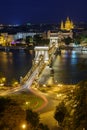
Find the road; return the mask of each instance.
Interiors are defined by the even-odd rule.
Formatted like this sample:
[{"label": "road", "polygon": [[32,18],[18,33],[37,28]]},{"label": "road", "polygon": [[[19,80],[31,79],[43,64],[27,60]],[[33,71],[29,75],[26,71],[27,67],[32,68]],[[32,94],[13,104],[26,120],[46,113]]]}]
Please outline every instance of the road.
[{"label": "road", "polygon": [[22,88],[30,88],[32,84],[36,77],[37,74],[38,76],[39,70],[39,65],[30,76],[28,80],[26,81],[24,85],[22,85]]},{"label": "road", "polygon": [[36,75],[39,73],[40,69],[39,71],[40,65],[38,65],[29,77],[22,86],[22,84],[19,85],[19,87],[12,88],[8,90],[1,92],[0,95],[3,96],[11,94],[18,92],[20,92],[26,89],[30,89],[31,86],[36,77]]},{"label": "road", "polygon": [[[36,76],[40,70],[40,68],[41,64],[37,66],[37,67],[30,76],[28,80],[20,87],[20,86],[16,88],[14,88],[5,92],[1,93],[0,95],[2,96],[11,94],[15,93],[13,94],[17,93],[21,93],[21,91],[26,90],[27,90],[38,96],[44,100],[44,104],[38,109],[36,111],[40,113],[40,117],[42,123],[43,121],[43,123],[48,125],[51,130],[57,130],[58,126],[57,128],[57,122],[53,117],[55,105],[58,103],[56,102],[55,102],[50,98],[43,93],[38,90],[39,89],[35,90],[31,88],[33,82],[36,77]],[[48,67],[45,67],[44,71],[43,72],[40,76],[39,82],[42,82],[43,77],[44,77],[46,76],[44,75],[49,73],[50,76],[50,71]],[[47,78],[43,80],[44,82],[42,83],[45,83],[49,76]],[[47,121],[48,119],[48,123]]]}]

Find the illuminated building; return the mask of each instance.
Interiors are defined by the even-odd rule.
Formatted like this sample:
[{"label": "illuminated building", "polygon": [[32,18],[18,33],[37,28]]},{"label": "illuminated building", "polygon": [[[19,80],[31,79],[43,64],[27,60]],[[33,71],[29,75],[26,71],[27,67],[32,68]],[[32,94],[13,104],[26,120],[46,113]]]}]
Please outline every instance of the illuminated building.
[{"label": "illuminated building", "polygon": [[5,37],[2,35],[0,35],[0,45],[5,46],[6,42]]},{"label": "illuminated building", "polygon": [[73,23],[69,18],[68,16],[64,24],[63,20],[61,23],[61,28],[60,26],[61,30],[71,31],[69,30],[72,30],[74,28],[74,24]]},{"label": "illuminated building", "polygon": [[64,30],[64,24],[62,20],[61,25],[61,30]]},{"label": "illuminated building", "polygon": [[[73,38],[73,31],[72,30],[68,31],[60,31],[54,32],[56,31],[50,31],[50,29],[47,33],[47,38],[50,39],[50,43],[58,43],[58,41],[61,41],[61,39],[68,38],[68,37]],[[56,45],[57,45],[58,44],[56,44]]]},{"label": "illuminated building", "polygon": [[8,35],[8,33],[1,33],[0,36],[0,45],[3,46],[7,46],[11,45],[11,43],[14,39],[13,35]]},{"label": "illuminated building", "polygon": [[14,40],[21,39],[23,38],[24,39],[28,36],[34,37],[33,36],[41,33],[29,32],[19,32],[14,35]]}]

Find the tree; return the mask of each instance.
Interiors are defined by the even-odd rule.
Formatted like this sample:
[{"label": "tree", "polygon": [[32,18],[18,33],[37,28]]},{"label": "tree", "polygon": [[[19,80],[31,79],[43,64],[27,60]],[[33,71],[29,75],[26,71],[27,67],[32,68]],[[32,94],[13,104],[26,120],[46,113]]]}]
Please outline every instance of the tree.
[{"label": "tree", "polygon": [[29,46],[30,43],[33,43],[33,38],[31,36],[27,36],[25,42],[26,40],[26,44]]},{"label": "tree", "polygon": [[43,47],[45,45],[49,45],[50,40],[48,39],[42,39],[41,45],[42,43]]},{"label": "tree", "polygon": [[85,43],[83,42],[87,42],[87,34],[83,33],[75,35],[77,34],[75,32],[73,36],[74,38],[74,43],[79,44],[82,42]]},{"label": "tree", "polygon": [[42,46],[49,45],[50,40],[48,39],[44,39],[39,35],[34,35],[33,40],[35,45],[38,46]]},{"label": "tree", "polygon": [[28,124],[30,129],[28,130],[49,130],[48,126],[43,124],[39,122],[39,117],[38,113],[31,110],[32,109],[27,109],[29,110],[26,110],[26,118],[27,124]]},{"label": "tree", "polygon": [[9,130],[16,130],[20,129],[20,127],[23,121],[24,123],[25,121],[25,113],[17,103],[13,100],[9,98],[0,98],[0,130],[6,130],[4,129]]},{"label": "tree", "polygon": [[10,130],[16,130],[20,129],[20,127],[23,121],[24,123],[25,121],[25,110],[24,112],[21,108],[16,102],[9,98],[0,98],[0,129],[3,130],[7,129]]},{"label": "tree", "polygon": [[80,36],[76,36],[74,39],[74,43],[77,45],[80,44],[81,40],[81,37]]},{"label": "tree", "polygon": [[79,34],[74,33],[73,38],[74,43],[77,44],[77,45],[86,40],[87,34],[81,34],[77,33]]},{"label": "tree", "polygon": [[38,113],[34,112],[30,109],[26,110],[26,119],[27,123],[32,127],[30,128],[37,128],[39,125],[39,117]]},{"label": "tree", "polygon": [[12,101],[8,98],[6,99],[7,98],[0,97],[0,119],[2,116],[2,112],[6,109],[6,105],[7,106],[9,102],[10,102]]},{"label": "tree", "polygon": [[39,35],[34,35],[33,40],[35,45],[37,46],[41,44],[42,42],[42,37]]},{"label": "tree", "polygon": [[75,101],[76,105],[73,117],[74,129],[77,130],[75,129],[81,130],[79,129],[83,128],[87,129],[87,81],[82,81],[76,86],[75,95]]},{"label": "tree", "polygon": [[25,125],[26,123],[27,127],[27,130],[49,130],[47,126],[48,125],[44,125],[41,123],[39,123],[39,117],[38,113],[34,112],[31,110],[26,110],[26,112],[23,110],[22,109],[14,100],[7,97],[5,98],[1,97],[0,100],[0,130],[21,130],[24,124]]},{"label": "tree", "polygon": [[65,106],[64,102],[61,102],[56,108],[55,115],[54,113],[54,118],[57,120],[60,125],[62,125],[63,122],[67,112],[67,110]]},{"label": "tree", "polygon": [[67,46],[68,45],[72,42],[72,39],[69,37],[65,38],[63,40]]},{"label": "tree", "polygon": [[38,127],[38,130],[49,130],[48,126],[47,125],[43,125],[41,122]]}]

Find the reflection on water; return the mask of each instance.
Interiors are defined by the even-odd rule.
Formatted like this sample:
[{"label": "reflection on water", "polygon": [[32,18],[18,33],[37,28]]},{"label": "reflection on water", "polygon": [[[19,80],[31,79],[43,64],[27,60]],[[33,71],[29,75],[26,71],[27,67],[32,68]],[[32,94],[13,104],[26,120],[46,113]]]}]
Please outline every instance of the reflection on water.
[{"label": "reflection on water", "polygon": [[26,76],[24,75],[28,72],[32,65],[33,53],[18,52],[12,52],[14,53],[10,52],[5,53],[7,52],[0,52],[0,73],[7,77],[7,81],[10,82],[14,79],[18,80],[19,82],[20,76]]},{"label": "reflection on water", "polygon": [[87,79],[87,69],[85,70],[81,70],[79,69],[77,64],[86,59],[87,57],[87,53],[84,53],[80,51],[81,52],[71,51],[62,51],[62,55],[58,56],[57,57],[54,63],[54,68],[53,66],[54,70],[54,77],[55,81],[59,82],[57,83],[73,84],[77,83],[82,80]]},{"label": "reflection on water", "polygon": [[[59,83],[73,83],[73,84],[78,82],[84,79],[87,79],[87,70],[79,70],[78,66],[76,65],[80,62],[87,59],[87,53],[82,52],[68,51],[62,51],[61,55],[58,55],[54,63],[54,67],[53,65],[54,71],[54,77],[55,81],[57,81]],[[23,52],[6,52],[8,53],[4,52],[0,52],[0,73],[1,73],[5,76],[7,77],[7,81],[10,82],[14,79],[17,79],[19,82],[20,76],[25,76],[27,72],[28,72],[32,65],[32,61],[34,57],[34,55],[33,51],[31,51],[27,53]]]}]

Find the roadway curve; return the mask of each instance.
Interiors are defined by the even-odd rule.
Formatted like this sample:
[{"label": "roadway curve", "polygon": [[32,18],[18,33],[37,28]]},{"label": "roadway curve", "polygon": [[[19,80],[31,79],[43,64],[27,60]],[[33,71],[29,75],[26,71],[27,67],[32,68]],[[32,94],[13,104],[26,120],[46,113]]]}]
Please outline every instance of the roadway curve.
[{"label": "roadway curve", "polygon": [[45,106],[46,108],[47,103],[48,105],[48,100],[47,99],[43,94],[43,93],[38,90],[35,90],[31,88],[28,90],[33,94],[43,99],[44,101],[43,105],[34,111],[39,111],[43,109]]}]

